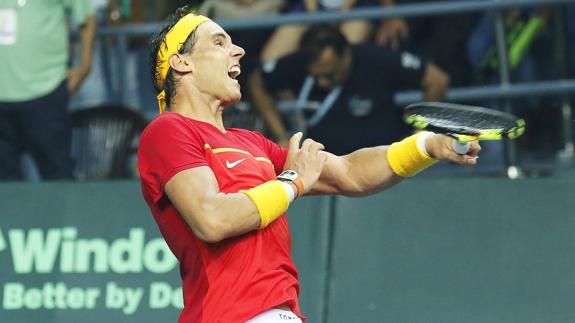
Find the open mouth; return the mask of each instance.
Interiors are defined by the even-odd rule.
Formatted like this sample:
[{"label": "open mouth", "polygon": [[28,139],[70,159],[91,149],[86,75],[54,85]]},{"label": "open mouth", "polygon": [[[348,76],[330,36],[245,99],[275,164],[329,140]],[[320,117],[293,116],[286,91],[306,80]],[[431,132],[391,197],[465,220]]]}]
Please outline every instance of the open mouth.
[{"label": "open mouth", "polygon": [[237,82],[237,78],[241,73],[240,67],[238,65],[234,65],[228,70],[228,74],[229,78],[230,78]]}]

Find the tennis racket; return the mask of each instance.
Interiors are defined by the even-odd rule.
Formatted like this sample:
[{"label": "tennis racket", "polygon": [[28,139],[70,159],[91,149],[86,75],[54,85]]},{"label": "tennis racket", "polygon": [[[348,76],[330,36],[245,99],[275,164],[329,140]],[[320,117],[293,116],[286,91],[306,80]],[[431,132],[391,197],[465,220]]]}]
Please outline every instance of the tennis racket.
[{"label": "tennis racket", "polygon": [[466,154],[469,150],[469,142],[476,140],[494,140],[513,139],[522,135],[525,130],[525,121],[511,114],[487,108],[467,105],[438,102],[421,102],[408,105],[404,110],[404,119],[406,123],[418,129],[426,130],[434,132],[448,135],[456,139],[454,148],[457,153],[462,154]]}]

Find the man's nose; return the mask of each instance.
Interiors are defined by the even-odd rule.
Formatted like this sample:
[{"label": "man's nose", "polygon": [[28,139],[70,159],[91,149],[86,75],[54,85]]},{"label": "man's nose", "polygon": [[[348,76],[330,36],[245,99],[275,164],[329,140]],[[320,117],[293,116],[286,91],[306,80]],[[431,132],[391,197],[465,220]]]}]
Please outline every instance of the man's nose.
[{"label": "man's nose", "polygon": [[324,88],[331,88],[333,83],[331,79],[326,77],[320,77],[318,78],[317,79],[317,83],[319,87]]},{"label": "man's nose", "polygon": [[246,52],[245,51],[243,48],[234,44],[233,47],[232,54],[235,58],[236,56],[240,58],[244,56]]}]

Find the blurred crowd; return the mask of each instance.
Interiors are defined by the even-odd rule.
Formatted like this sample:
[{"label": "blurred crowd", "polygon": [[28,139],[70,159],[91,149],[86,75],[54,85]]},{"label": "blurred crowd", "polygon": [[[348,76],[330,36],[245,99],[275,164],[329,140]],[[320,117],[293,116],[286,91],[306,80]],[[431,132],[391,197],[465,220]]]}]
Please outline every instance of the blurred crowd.
[{"label": "blurred crowd", "polygon": [[[21,180],[32,177],[39,179],[96,179],[137,176],[133,158],[139,132],[157,113],[156,93],[151,81],[146,36],[130,36],[128,41],[109,35],[96,37],[98,28],[160,22],[177,8],[186,5],[218,21],[230,19],[312,12],[345,12],[350,10],[435,2],[431,0],[208,0],[202,1],[164,0],[0,0],[0,181]],[[317,25],[294,24],[270,28],[230,30],[233,42],[246,50],[239,79],[242,89],[242,101],[226,110],[224,120],[228,126],[259,130],[283,145],[292,132],[301,131],[325,145],[328,151],[343,155],[364,146],[388,144],[405,136],[411,131],[401,120],[401,108],[394,99],[398,92],[409,90],[422,90],[424,100],[443,101],[449,88],[498,84],[500,79],[493,13],[468,13],[462,14],[404,18],[346,20],[340,23]],[[512,84],[574,77],[575,68],[575,5],[558,7],[543,7],[506,10],[504,16]],[[512,101],[513,112],[527,120],[528,132],[518,142],[519,155],[528,158],[554,158],[564,146],[562,123],[565,101],[558,97],[527,97]],[[502,143],[486,143],[481,163],[495,172],[503,170],[504,158]],[[465,103],[496,107],[503,106],[497,99]]]}]

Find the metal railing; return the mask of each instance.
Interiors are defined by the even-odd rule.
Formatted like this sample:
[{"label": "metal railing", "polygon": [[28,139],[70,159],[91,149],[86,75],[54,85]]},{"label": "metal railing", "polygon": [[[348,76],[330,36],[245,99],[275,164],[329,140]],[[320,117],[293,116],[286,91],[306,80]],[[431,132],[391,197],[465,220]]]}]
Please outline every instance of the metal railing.
[{"label": "metal railing", "polygon": [[[574,3],[574,0],[467,0],[465,1],[440,1],[431,3],[409,4],[371,8],[358,8],[343,12],[292,13],[276,16],[264,16],[241,18],[214,19],[218,24],[227,30],[256,29],[274,27],[287,24],[316,24],[357,19],[367,19],[445,15],[463,13],[497,11],[513,8],[558,5]],[[159,29],[162,23],[145,23],[101,28],[98,32],[102,35],[147,35]]]},{"label": "metal railing", "polygon": [[[216,20],[225,30],[233,30],[268,28],[288,24],[315,24],[356,19],[370,19],[400,17],[430,16],[477,12],[488,12],[493,14],[495,19],[496,43],[499,61],[499,70],[500,84],[475,87],[452,88],[448,92],[446,99],[450,101],[468,101],[480,99],[501,99],[503,104],[503,110],[510,111],[511,107],[511,99],[519,97],[534,96],[561,95],[563,99],[562,111],[563,119],[563,135],[565,144],[563,155],[573,160],[574,152],[574,147],[572,135],[571,107],[568,95],[575,93],[575,80],[563,80],[516,84],[511,84],[507,49],[505,43],[505,32],[503,16],[503,11],[512,8],[574,4],[575,0],[470,0],[468,1],[444,1],[429,3],[411,4],[371,8],[358,8],[343,13],[326,12],[293,14]],[[147,36],[160,28],[161,23],[147,23],[141,24],[102,27],[98,32],[99,36],[115,36],[118,41],[120,66],[125,67],[125,59],[128,48],[128,38],[136,36]],[[519,176],[521,172],[517,165],[517,155],[513,143],[506,145],[506,162],[509,177]],[[401,92],[396,97],[396,103],[404,104],[422,99],[421,92]],[[126,73],[119,73],[120,94],[120,101],[124,100],[122,89],[126,87]]]}]

